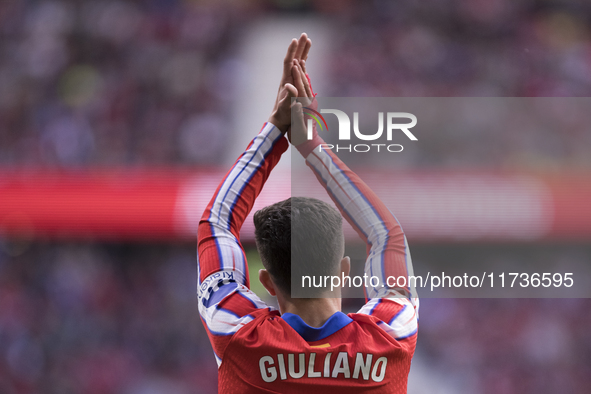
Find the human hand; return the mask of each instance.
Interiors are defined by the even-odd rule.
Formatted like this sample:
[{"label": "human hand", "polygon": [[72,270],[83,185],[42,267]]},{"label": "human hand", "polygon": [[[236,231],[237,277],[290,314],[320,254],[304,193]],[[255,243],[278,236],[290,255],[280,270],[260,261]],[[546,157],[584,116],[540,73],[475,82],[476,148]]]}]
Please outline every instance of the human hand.
[{"label": "human hand", "polygon": [[299,39],[292,39],[292,40],[288,47],[286,55],[283,62],[283,71],[276,100],[273,111],[276,112],[280,99],[280,94],[285,84],[289,84],[294,85],[294,80],[292,71],[293,61],[296,60],[301,63],[305,74],[305,65],[312,43],[306,33],[302,33]]},{"label": "human hand", "polygon": [[291,124],[291,112],[292,98],[297,97],[298,91],[295,86],[287,82],[280,91],[278,95],[276,106],[268,120],[271,123],[284,133],[287,132]]}]

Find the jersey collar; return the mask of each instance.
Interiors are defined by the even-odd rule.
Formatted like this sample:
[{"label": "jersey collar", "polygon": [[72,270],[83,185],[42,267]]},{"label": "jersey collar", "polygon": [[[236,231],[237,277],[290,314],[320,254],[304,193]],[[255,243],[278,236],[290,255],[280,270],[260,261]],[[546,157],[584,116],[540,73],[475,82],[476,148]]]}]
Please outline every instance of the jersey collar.
[{"label": "jersey collar", "polygon": [[295,330],[302,338],[308,342],[312,342],[321,340],[333,334],[353,321],[352,319],[342,312],[338,311],[333,314],[321,327],[312,327],[303,321],[300,316],[290,313],[285,313],[281,316],[283,320]]}]

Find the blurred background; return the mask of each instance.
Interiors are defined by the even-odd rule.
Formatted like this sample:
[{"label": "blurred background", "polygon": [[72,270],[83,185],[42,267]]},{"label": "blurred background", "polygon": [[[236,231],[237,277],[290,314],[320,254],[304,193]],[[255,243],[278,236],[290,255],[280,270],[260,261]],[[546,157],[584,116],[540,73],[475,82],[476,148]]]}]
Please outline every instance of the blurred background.
[{"label": "blurred background", "polygon": [[[587,97],[591,89],[591,4],[582,0],[488,0],[356,1],[350,0],[102,1],[55,1],[1,0],[0,5],[0,393],[216,393],[217,367],[197,310],[195,225],[222,175],[266,119],[272,107],[286,44],[305,30],[314,40],[309,67],[317,93],[326,97],[513,97]],[[408,393],[585,393],[591,386],[591,302],[587,299],[425,299],[421,300],[421,328]],[[442,171],[527,172],[549,188],[550,230],[535,237],[495,236],[454,238],[444,233],[427,233],[418,226],[408,234],[415,265],[469,264],[477,259],[505,263],[541,261],[562,265],[591,263],[591,226],[588,213],[570,210],[564,196],[577,197],[579,206],[587,205],[591,181],[591,130],[588,123],[565,129],[520,133],[524,128],[507,128],[493,135],[475,137],[432,130],[421,136],[425,148],[390,164],[436,176]],[[284,159],[258,203],[262,206],[290,196],[289,161]],[[248,222],[243,239],[254,273],[260,266]],[[347,250],[359,262],[364,258],[353,240]],[[363,302],[351,299],[344,306],[353,313]]]}]

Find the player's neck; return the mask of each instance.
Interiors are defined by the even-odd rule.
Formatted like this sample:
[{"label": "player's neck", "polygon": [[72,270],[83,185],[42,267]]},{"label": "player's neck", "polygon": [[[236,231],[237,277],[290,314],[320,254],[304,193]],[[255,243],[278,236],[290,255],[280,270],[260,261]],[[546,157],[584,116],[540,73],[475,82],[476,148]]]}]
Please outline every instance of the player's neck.
[{"label": "player's neck", "polygon": [[337,298],[321,298],[317,299],[299,299],[283,300],[281,307],[282,313],[290,313],[298,315],[305,323],[312,327],[320,327],[335,313],[341,310],[341,299]]}]

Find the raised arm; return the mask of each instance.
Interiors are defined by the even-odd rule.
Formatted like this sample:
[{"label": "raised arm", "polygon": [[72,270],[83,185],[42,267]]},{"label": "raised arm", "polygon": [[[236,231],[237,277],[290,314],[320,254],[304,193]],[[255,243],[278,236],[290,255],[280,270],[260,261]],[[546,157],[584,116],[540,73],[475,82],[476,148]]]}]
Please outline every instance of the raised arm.
[{"label": "raised arm", "polygon": [[[394,336],[400,339],[416,332],[418,300],[409,285],[408,277],[413,274],[410,254],[406,238],[398,221],[373,191],[330,150],[319,148],[324,142],[314,129],[313,139],[308,140],[304,127],[304,118],[300,112],[304,112],[301,105],[296,104],[294,108],[302,121],[292,125],[290,138],[304,158],[306,162],[344,217],[356,231],[367,246],[367,257],[365,265],[365,274],[379,279],[378,286],[366,288],[366,298],[368,302],[360,312],[378,317],[389,326],[388,329],[395,331]],[[294,67],[294,77],[298,95],[313,99],[314,95],[309,85],[309,80],[301,67]],[[390,278],[405,277],[404,286],[397,286]],[[315,110],[316,99],[309,104]]]},{"label": "raised arm", "polygon": [[239,240],[239,231],[271,171],[288,146],[283,132],[268,121],[227,174],[217,189],[203,215],[198,228],[198,284],[199,312],[206,328],[219,365],[222,360],[224,351],[232,335],[253,319],[257,312],[269,308],[250,289],[247,263],[242,246]]},{"label": "raised arm", "polygon": [[[283,132],[270,122],[266,122],[260,132],[251,142],[244,153],[240,156],[218,187],[214,195],[203,214],[198,227],[198,246],[200,291],[207,279],[223,278],[227,277],[238,283],[249,287],[248,270],[239,238],[239,233],[244,221],[251,210],[271,171],[277,163],[288,145]],[[210,294],[199,293],[201,300],[204,304],[209,298]]]},{"label": "raised arm", "polygon": [[[240,230],[271,172],[288,146],[285,134],[291,123],[290,107],[292,98],[297,94],[296,88],[288,83],[284,83],[278,94],[277,101],[269,119],[237,160],[221,182],[204,212],[198,227],[198,285],[199,311],[211,341],[218,365],[222,362],[224,351],[233,334],[262,313],[269,313],[272,309],[259,299],[250,289],[247,261],[239,237]],[[304,40],[292,40],[285,58],[291,61],[297,54],[301,56],[304,52],[299,50],[300,45],[306,46],[308,41],[306,36]]]}]

